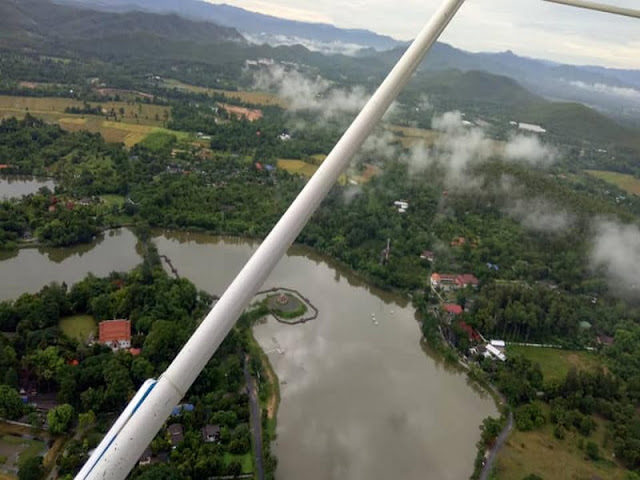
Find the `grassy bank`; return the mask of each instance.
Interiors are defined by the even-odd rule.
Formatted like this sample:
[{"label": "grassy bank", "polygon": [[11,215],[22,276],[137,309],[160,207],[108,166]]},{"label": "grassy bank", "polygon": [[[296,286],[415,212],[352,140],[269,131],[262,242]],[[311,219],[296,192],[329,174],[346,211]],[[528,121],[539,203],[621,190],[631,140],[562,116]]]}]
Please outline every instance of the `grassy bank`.
[{"label": "grassy bank", "polygon": [[596,368],[601,365],[601,361],[596,353],[585,351],[577,351],[549,348],[545,348],[518,346],[508,346],[507,351],[510,355],[517,354],[521,355],[531,361],[540,365],[545,381],[560,381],[564,379],[571,368],[578,370],[590,370]]},{"label": "grassy bank", "polygon": [[[553,426],[549,423],[537,430],[524,432],[514,429],[498,456],[494,470],[495,478],[502,480],[520,480],[531,474],[535,474],[544,479],[588,479],[599,478],[613,480],[623,480],[627,478],[628,471],[616,464],[613,458],[612,442],[607,440],[607,422],[597,418],[598,429],[589,437],[583,437],[575,431],[570,431],[562,441],[553,436]],[[584,446],[589,441],[595,442],[600,450],[601,458],[595,461],[588,459]]]}]

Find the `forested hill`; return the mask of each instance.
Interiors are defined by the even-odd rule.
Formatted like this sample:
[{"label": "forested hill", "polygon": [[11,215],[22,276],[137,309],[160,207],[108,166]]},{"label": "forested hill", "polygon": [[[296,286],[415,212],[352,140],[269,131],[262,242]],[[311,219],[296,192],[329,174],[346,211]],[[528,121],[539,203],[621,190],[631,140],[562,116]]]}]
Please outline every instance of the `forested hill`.
[{"label": "forested hill", "polygon": [[[96,11],[57,4],[44,0],[6,0],[0,3],[0,50],[58,57],[78,58],[85,76],[77,79],[77,86],[86,83],[87,71],[93,71],[89,77],[118,78],[115,87],[145,89],[146,84],[136,84],[134,79],[150,72],[205,87],[250,88],[254,78],[243,74],[246,61],[266,58],[301,66],[343,87],[361,85],[371,92],[382,80],[396,59],[390,54],[354,57],[342,55],[327,55],[310,51],[302,46],[278,47],[250,44],[235,30],[210,23],[193,21],[174,15],[164,15],[141,12],[116,13]],[[640,136],[637,130],[623,125],[582,104],[551,102],[534,94],[511,78],[477,70],[442,70],[452,47],[437,45],[428,60],[433,68],[419,73],[408,86],[400,100],[407,105],[416,103],[427,94],[439,111],[461,110],[497,125],[510,121],[528,122],[542,125],[558,143],[615,150],[607,168],[627,173],[635,172],[640,151]],[[47,77],[12,76],[18,65],[24,65],[24,61],[15,59],[1,66],[4,82],[35,81],[69,82],[72,66],[59,64],[60,78],[56,78],[49,64]],[[124,71],[114,73],[114,64],[121,65]],[[99,58],[105,68],[97,68]]]},{"label": "forested hill", "polygon": [[159,40],[202,43],[218,43],[222,41],[245,42],[244,38],[235,29],[221,26],[208,22],[201,22],[185,19],[176,15],[162,15],[142,12],[112,13],[103,12],[54,4],[46,0],[5,0],[0,3],[0,47],[36,47],[53,41],[67,43],[78,41],[90,43],[100,40],[125,36],[131,38],[138,36],[152,36]]},{"label": "forested hill", "polygon": [[390,37],[361,29],[342,29],[329,24],[295,21],[262,14],[225,4],[213,4],[199,0],[56,0],[61,3],[90,6],[94,8],[109,11],[128,11],[136,9],[158,13],[175,13],[188,18],[205,20],[236,28],[241,31],[251,34],[269,34],[283,36],[288,36],[320,42],[340,42],[383,49],[390,49],[402,43]]}]

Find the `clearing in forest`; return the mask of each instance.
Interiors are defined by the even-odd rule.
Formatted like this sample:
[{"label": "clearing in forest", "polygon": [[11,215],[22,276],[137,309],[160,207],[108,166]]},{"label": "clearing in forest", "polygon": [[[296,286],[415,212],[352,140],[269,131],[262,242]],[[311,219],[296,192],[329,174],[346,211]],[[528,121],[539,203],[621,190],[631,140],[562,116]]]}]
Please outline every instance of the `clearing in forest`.
[{"label": "clearing in forest", "polygon": [[562,381],[572,367],[578,370],[588,370],[596,368],[601,364],[601,361],[596,353],[585,351],[578,351],[549,348],[528,347],[524,346],[508,346],[506,351],[510,354],[519,354],[533,362],[539,364],[545,381],[556,380]]},{"label": "clearing in forest", "polygon": [[586,172],[590,175],[612,184],[629,193],[640,196],[640,179],[632,175],[615,172],[598,170],[587,170]]},{"label": "clearing in forest", "polygon": [[64,334],[68,337],[83,342],[93,333],[95,333],[97,329],[97,324],[94,318],[90,315],[75,315],[62,318],[59,322],[59,327]]},{"label": "clearing in forest", "polygon": [[[531,474],[535,474],[544,479],[588,479],[599,478],[611,480],[625,480],[628,471],[618,465],[613,456],[613,442],[607,439],[607,422],[596,417],[597,429],[588,437],[584,437],[574,430],[567,432],[565,438],[561,440],[554,437],[553,432],[554,427],[550,422],[539,429],[525,432],[514,429],[499,453],[494,470],[498,479],[509,479],[520,480]],[[588,459],[584,449],[580,449],[580,444],[585,445],[590,441],[594,442],[599,446],[601,459],[595,461]]]}]

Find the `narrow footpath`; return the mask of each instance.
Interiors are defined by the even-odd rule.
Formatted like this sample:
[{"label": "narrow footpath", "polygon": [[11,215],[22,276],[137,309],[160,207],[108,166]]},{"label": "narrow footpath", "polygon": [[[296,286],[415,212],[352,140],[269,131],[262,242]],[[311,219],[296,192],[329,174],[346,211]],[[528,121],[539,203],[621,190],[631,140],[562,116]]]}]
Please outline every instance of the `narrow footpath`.
[{"label": "narrow footpath", "polygon": [[498,453],[502,447],[513,427],[513,415],[511,411],[509,411],[507,424],[500,434],[494,446],[491,450],[490,454],[486,461],[484,465],[481,473],[478,480],[488,480],[490,474],[494,463]]},{"label": "narrow footpath", "polygon": [[249,357],[247,354],[244,359],[244,374],[247,387],[247,392],[249,396],[251,424],[251,428],[254,439],[256,467],[256,476],[257,480],[264,480],[263,450],[262,443],[261,420],[260,410],[257,395],[257,387],[254,378],[250,375],[249,368]]}]

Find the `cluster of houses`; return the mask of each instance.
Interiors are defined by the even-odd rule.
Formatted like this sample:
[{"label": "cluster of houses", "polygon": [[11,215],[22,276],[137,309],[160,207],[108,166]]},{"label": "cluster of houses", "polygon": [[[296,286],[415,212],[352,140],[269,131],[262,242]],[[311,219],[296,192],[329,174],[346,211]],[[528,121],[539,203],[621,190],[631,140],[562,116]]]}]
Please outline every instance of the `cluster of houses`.
[{"label": "cluster of houses", "polygon": [[[221,429],[220,425],[216,425],[208,424],[203,427],[200,432],[203,443],[219,443],[221,436]],[[172,449],[175,449],[184,439],[184,428],[182,424],[178,423],[173,423],[167,426],[167,433]],[[149,465],[155,463],[163,463],[167,462],[169,457],[167,452],[161,453],[154,455],[150,445],[144,451],[139,460],[139,465]],[[191,411],[195,408],[191,403],[177,406],[176,408],[182,407],[178,412],[187,411]],[[175,409],[171,416],[176,416]]]},{"label": "cluster of houses", "polygon": [[[109,346],[113,351],[126,350],[135,355],[139,355],[141,351],[131,347],[131,324],[129,320],[119,319],[115,320],[104,321],[99,323],[99,343]],[[167,426],[167,434],[173,450],[184,440],[184,428],[182,424],[178,423],[173,423]],[[204,443],[219,443],[221,429],[220,425],[215,425],[207,424],[201,430],[201,436]],[[160,463],[168,461],[167,453],[154,456],[150,446],[143,453],[139,461],[139,465],[148,465],[152,463]],[[179,404],[173,410],[171,416],[176,417],[180,416],[183,412],[192,412],[196,407],[192,404]]]},{"label": "cluster of houses", "polygon": [[[454,322],[467,337],[469,341],[473,346],[469,348],[469,354],[473,356],[482,356],[486,358],[496,359],[504,362],[507,358],[505,353],[506,343],[502,340],[492,340],[488,341],[476,330],[463,320],[458,320],[458,318],[464,311],[461,305],[446,303],[441,306],[442,313],[445,317],[445,323],[449,328]],[[450,327],[447,331],[451,332]],[[449,338],[450,342],[453,339]]]}]

